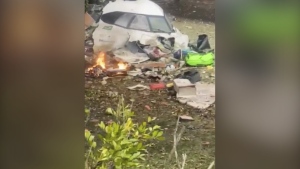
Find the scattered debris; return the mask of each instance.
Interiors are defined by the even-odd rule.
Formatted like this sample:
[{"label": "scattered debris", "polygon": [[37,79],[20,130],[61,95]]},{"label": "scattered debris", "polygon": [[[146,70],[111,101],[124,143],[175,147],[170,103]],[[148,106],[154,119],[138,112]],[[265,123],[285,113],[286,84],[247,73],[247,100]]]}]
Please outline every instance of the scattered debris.
[{"label": "scattered debris", "polygon": [[[141,3],[132,2],[130,6],[127,6],[128,2],[124,1],[117,1],[119,2],[109,3],[104,7],[102,16],[109,16],[116,11],[121,12],[131,11],[130,13],[131,17],[126,18],[117,16],[114,21],[107,25],[103,20],[98,20],[86,13],[85,16],[85,27],[87,33],[87,29],[93,28],[92,36],[87,36],[85,42],[85,58],[90,65],[86,68],[85,76],[89,78],[102,78],[101,85],[107,85],[106,79],[118,76],[122,76],[122,81],[132,79],[132,81],[145,84],[146,85],[138,84],[134,86],[126,87],[130,90],[146,90],[139,93],[147,97],[153,90],[166,90],[172,99],[174,95],[180,103],[184,103],[196,108],[206,108],[215,101],[214,90],[214,85],[206,84],[205,79],[214,79],[214,52],[211,48],[206,34],[199,34],[196,44],[188,44],[189,36],[180,33],[178,29],[174,27],[175,33],[171,30],[165,30],[171,25],[153,30],[153,26],[143,24],[143,21],[147,21],[153,17],[152,13],[156,11],[141,14],[142,11],[137,9],[152,6],[154,10],[161,8],[149,0]],[[197,68],[186,70],[185,66],[206,67],[205,74],[201,74]],[[124,28],[117,30],[115,25],[125,24]],[[140,29],[144,29],[149,30],[147,34],[141,33]],[[155,14],[158,16],[166,17],[163,12]],[[184,26],[189,29],[193,29],[192,26]],[[169,24],[168,22],[164,23],[160,21],[160,24]],[[139,18],[133,22],[132,18]],[[111,16],[106,18],[111,21]],[[109,94],[110,97],[115,94]],[[128,33],[127,29],[131,29]],[[98,27],[93,27],[98,24]],[[133,29],[130,28],[139,26]]]},{"label": "scattered debris", "polygon": [[196,89],[195,84],[192,84],[189,80],[185,79],[174,79],[174,88],[177,93],[177,97],[179,98],[180,97],[185,97],[194,96],[196,93]]},{"label": "scattered debris", "polygon": [[180,117],[179,115],[179,119],[182,121],[193,121],[194,119],[190,116],[185,115],[181,115]]},{"label": "scattered debris", "polygon": [[208,107],[214,103],[215,103],[215,88],[214,84],[204,84],[197,82],[196,85],[196,93],[195,91],[194,95],[184,96],[177,97],[180,103],[186,103],[186,104],[195,108],[204,109],[208,108]]},{"label": "scattered debris", "polygon": [[110,78],[111,77],[103,77],[103,80],[106,80]]},{"label": "scattered debris", "polygon": [[100,121],[97,119],[90,119],[89,121],[93,123],[98,123]]},{"label": "scattered debris", "polygon": [[126,73],[130,76],[135,76],[143,74],[142,73],[142,71],[141,70],[137,70],[135,71],[129,71]]},{"label": "scattered debris", "polygon": [[[115,108],[118,103],[117,100],[119,95],[124,95],[124,103],[129,105],[129,109],[135,112],[153,117],[156,116],[160,119],[152,124],[162,126],[167,138],[173,134],[173,126],[172,119],[179,118],[182,123],[178,126],[192,130],[187,130],[181,140],[186,140],[187,145],[195,142],[209,149],[208,160],[213,159],[213,150],[214,145],[205,146],[205,141],[209,141],[214,144],[214,137],[209,135],[214,133],[212,127],[215,114],[210,107],[203,110],[198,110],[206,107],[209,102],[204,99],[196,99],[198,87],[197,82],[204,83],[214,83],[214,73],[209,71],[214,71],[214,64],[208,66],[204,65],[192,65],[186,64],[186,57],[191,55],[192,52],[200,53],[190,47],[182,47],[180,43],[180,39],[172,34],[163,35],[167,41],[162,44],[156,37],[152,35],[145,37],[152,32],[145,32],[135,35],[134,30],[125,27],[119,27],[113,23],[105,26],[101,25],[97,28],[102,30],[103,34],[98,33],[94,34],[101,38],[94,37],[96,45],[93,49],[91,43],[87,42],[85,57],[91,63],[95,63],[99,51],[105,52],[107,56],[105,69],[98,65],[94,67],[95,64],[86,65],[87,70],[85,74],[86,82],[92,81],[85,90],[85,94],[86,106],[93,109],[91,118],[95,118],[100,120],[107,124],[111,124],[113,117],[103,114],[107,107]],[[196,40],[198,33],[206,32],[213,35],[213,30],[202,28],[203,24],[196,21],[178,19],[182,23],[174,23],[179,26],[180,30],[195,36],[189,38]],[[174,79],[186,79],[195,85],[196,90],[191,96],[176,97],[177,93],[175,89]],[[196,159],[198,165],[190,165],[188,161],[186,168],[207,168],[211,161],[202,163]],[[192,70],[198,71],[200,80],[193,80],[192,74],[183,75]],[[97,48],[100,39],[103,44],[107,41],[113,45],[109,45],[102,48],[103,50]],[[166,85],[158,90],[151,90],[151,86],[158,83]],[[127,63],[127,70],[118,70],[118,63]],[[97,133],[98,126],[94,127],[95,122],[86,126]],[[198,133],[209,133],[207,138],[197,138]],[[162,150],[158,152],[160,157],[165,157],[169,153]],[[125,29],[130,35],[128,36],[124,33],[118,33],[117,29]],[[175,44],[173,47],[168,38],[175,37]],[[140,122],[145,118],[134,117],[134,122]],[[115,16],[114,20],[120,22],[124,17]],[[160,168],[163,164],[156,164],[154,159],[153,167]],[[150,44],[149,39],[153,39],[156,43]],[[152,51],[146,52],[142,50],[153,49]],[[156,32],[157,36],[165,33]],[[145,45],[145,47],[140,49],[140,44]],[[191,151],[192,156],[198,153]],[[202,116],[205,112],[209,112],[206,116]],[[185,25],[191,26],[186,29]],[[115,34],[112,38],[108,36]],[[137,16],[133,15],[132,20]],[[175,33],[177,28],[173,28]],[[204,69],[206,73],[201,73]],[[109,20],[113,17],[107,17]],[[139,24],[141,28],[144,25]],[[158,53],[158,57],[151,57],[157,55]],[[137,84],[143,85],[138,87]],[[197,25],[201,25],[198,29]],[[136,41],[140,39],[140,43]],[[200,107],[198,101],[201,103]],[[193,157],[191,161],[195,160]],[[121,47],[116,49],[117,46]]]},{"label": "scattered debris", "polygon": [[202,142],[203,145],[210,145],[210,142],[206,141],[207,142]]},{"label": "scattered debris", "polygon": [[151,89],[149,87],[144,85],[139,84],[134,86],[128,87],[127,86],[128,89],[133,90],[140,90]]},{"label": "scattered debris", "polygon": [[167,83],[166,86],[168,88],[170,88],[174,86],[174,83]]},{"label": "scattered debris", "polygon": [[106,85],[107,83],[108,82],[104,80],[102,81],[101,82],[102,85]]},{"label": "scattered debris", "polygon": [[165,68],[166,66],[166,64],[165,63],[157,62],[149,62],[145,63],[142,63],[134,66],[137,68]]},{"label": "scattered debris", "polygon": [[153,83],[149,85],[150,89],[153,90],[164,89],[166,87],[164,83]]},{"label": "scattered debris", "polygon": [[183,73],[176,76],[176,78],[184,79],[188,79],[190,82],[194,84],[195,83],[201,81],[201,78],[198,70],[194,69],[192,70],[191,70],[184,72]]},{"label": "scattered debris", "polygon": [[114,54],[116,58],[123,60],[125,62],[133,64],[137,64],[149,60],[149,56],[148,58],[147,54],[143,53],[132,53],[129,49],[123,48],[119,48],[121,49],[118,49],[114,51],[113,50],[113,54]]},{"label": "scattered debris", "polygon": [[168,64],[170,65],[167,65],[165,69],[167,72],[174,71],[176,69],[174,65],[172,64]]}]

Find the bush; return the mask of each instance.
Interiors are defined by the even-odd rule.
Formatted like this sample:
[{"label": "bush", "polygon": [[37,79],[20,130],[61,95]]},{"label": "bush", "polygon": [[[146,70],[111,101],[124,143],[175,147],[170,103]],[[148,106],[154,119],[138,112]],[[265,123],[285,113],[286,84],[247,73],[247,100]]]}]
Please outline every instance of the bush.
[{"label": "bush", "polygon": [[[118,169],[135,168],[143,167],[144,156],[145,156],[147,152],[146,148],[149,141],[154,140],[163,140],[163,132],[160,126],[156,125],[152,127],[148,125],[155,119],[150,117],[148,117],[147,121],[140,123],[135,123],[132,118],[134,115],[129,105],[125,106],[123,97],[121,97],[116,110],[109,108],[107,109],[107,113],[111,114],[114,118],[114,123],[106,124],[102,121],[97,125],[104,134],[93,135],[89,130],[85,130],[85,138],[87,142],[88,149],[85,155],[86,161],[86,169],[101,169],[114,168]],[[86,111],[87,115],[90,113]]]}]

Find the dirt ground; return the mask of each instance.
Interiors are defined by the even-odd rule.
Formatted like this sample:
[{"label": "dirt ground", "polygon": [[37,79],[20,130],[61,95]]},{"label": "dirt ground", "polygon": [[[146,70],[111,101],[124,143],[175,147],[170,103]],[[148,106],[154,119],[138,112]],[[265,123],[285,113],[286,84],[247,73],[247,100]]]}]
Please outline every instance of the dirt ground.
[{"label": "dirt ground", "polygon": [[204,21],[209,22],[214,22],[215,20],[215,0],[152,0],[161,6],[165,11],[173,15],[178,17],[182,17],[191,19],[195,19]]},{"label": "dirt ground", "polygon": [[[130,104],[132,99],[134,101],[132,109],[136,114],[136,121],[144,121],[148,116],[157,117],[156,124],[162,126],[166,140],[157,142],[149,151],[148,162],[152,169],[163,169],[165,160],[166,160],[173,145],[173,134],[176,124],[176,119],[177,115],[188,115],[194,118],[194,121],[180,123],[180,127],[184,125],[186,129],[177,148],[179,157],[185,152],[187,155],[186,169],[207,169],[211,162],[214,161],[215,155],[215,109],[214,105],[205,110],[199,110],[183,104],[179,103],[169,90],[153,91],[131,91],[126,88],[138,84],[146,84],[150,83],[144,79],[126,77],[124,78],[114,78],[108,79],[106,85],[102,85],[100,79],[86,79],[85,96],[85,100],[86,108],[90,109],[92,116],[88,125],[91,130],[96,131],[95,125],[100,121],[109,121],[111,117],[104,114],[107,107],[115,108],[119,99],[113,94],[123,95],[126,103]],[[177,28],[190,37],[191,41],[196,41],[198,34],[207,34],[212,48],[215,48],[215,26],[211,23],[205,23],[201,21],[178,18],[174,23]],[[199,68],[203,80],[214,84],[214,76],[204,68]],[[170,161],[165,169],[173,169],[176,162]],[[152,110],[144,108],[147,104]]]}]

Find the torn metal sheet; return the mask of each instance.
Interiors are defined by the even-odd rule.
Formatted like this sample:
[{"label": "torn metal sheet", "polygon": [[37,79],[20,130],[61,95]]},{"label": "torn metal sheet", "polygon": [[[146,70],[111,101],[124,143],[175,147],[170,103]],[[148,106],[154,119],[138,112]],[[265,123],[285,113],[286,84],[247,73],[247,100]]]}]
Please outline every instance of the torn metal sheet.
[{"label": "torn metal sheet", "polygon": [[118,49],[114,51],[113,52],[113,53],[117,59],[120,59],[131,64],[136,64],[147,61],[148,59],[149,61],[149,56],[148,58],[147,54],[143,53],[135,53],[135,54],[130,51],[131,50],[124,48],[120,48],[122,49]]},{"label": "torn metal sheet", "polygon": [[119,28],[115,26],[111,25],[99,25],[95,30],[93,33],[94,43],[94,50],[95,52],[102,51],[109,51],[118,49],[124,47],[124,45],[128,42],[129,36],[130,35],[126,32],[118,31]]},{"label": "torn metal sheet", "polygon": [[177,34],[172,35],[174,36],[162,34],[156,35],[143,34],[140,38],[139,40],[140,42],[141,43],[145,45],[155,46],[159,47],[162,51],[162,52],[166,53],[170,53],[172,51],[168,49],[164,47],[164,46],[158,39],[158,37],[162,37],[167,39],[171,38],[175,38],[174,50],[185,49],[189,48],[188,47],[188,44],[189,40],[188,36],[180,33],[181,32],[177,32]]}]

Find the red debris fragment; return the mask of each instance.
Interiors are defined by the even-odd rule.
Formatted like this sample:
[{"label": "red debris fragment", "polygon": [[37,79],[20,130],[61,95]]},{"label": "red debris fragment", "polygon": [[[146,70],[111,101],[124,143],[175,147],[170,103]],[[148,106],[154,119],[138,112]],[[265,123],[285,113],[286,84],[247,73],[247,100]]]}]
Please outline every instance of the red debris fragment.
[{"label": "red debris fragment", "polygon": [[153,90],[164,89],[165,88],[165,84],[163,83],[153,83],[149,85],[150,89]]}]

